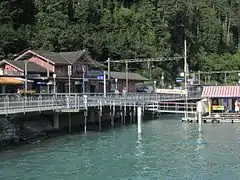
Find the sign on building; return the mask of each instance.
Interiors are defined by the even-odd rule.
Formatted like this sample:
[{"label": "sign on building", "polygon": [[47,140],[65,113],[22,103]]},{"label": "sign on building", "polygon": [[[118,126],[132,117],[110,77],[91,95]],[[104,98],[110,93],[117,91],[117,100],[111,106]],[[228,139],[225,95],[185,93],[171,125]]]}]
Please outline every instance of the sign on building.
[{"label": "sign on building", "polygon": [[97,76],[97,79],[100,80],[104,80],[104,76]]},{"label": "sign on building", "polygon": [[172,89],[156,89],[155,93],[156,91],[156,93],[167,94],[186,94],[186,90]]}]

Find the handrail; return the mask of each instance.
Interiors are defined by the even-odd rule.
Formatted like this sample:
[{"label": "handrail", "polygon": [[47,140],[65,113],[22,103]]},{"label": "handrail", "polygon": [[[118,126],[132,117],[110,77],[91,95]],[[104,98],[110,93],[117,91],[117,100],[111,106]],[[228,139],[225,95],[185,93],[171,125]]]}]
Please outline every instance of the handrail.
[{"label": "handrail", "polygon": [[[55,94],[50,94],[46,95],[38,94],[31,96],[21,96],[17,94],[4,96],[0,96],[0,114],[6,114],[21,113],[37,111],[55,110],[64,108],[69,109],[74,109],[78,110],[85,107],[84,96],[87,94],[73,93],[59,93]],[[129,93],[122,95],[118,95],[111,93],[103,97],[103,94],[94,96],[90,95],[87,95],[87,106],[99,106],[100,101],[104,105],[109,105],[113,103],[113,102],[117,105],[121,105],[125,104],[128,105],[139,104],[137,103],[144,104],[154,103],[173,104],[177,100],[183,100],[185,96],[179,95],[166,95],[158,94],[136,93]],[[173,102],[168,102],[172,100]],[[191,104],[189,102],[189,107]],[[180,105],[180,103],[177,104]]]}]

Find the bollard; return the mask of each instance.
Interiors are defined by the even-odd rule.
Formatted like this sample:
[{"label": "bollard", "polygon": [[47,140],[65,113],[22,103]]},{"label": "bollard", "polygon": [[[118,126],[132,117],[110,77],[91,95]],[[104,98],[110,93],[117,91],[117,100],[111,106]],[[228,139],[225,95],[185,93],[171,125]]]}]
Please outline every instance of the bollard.
[{"label": "bollard", "polygon": [[203,110],[201,101],[197,102],[197,107],[198,121],[198,131],[201,132],[202,130],[202,114]]},{"label": "bollard", "polygon": [[138,127],[138,134],[141,134],[142,133],[141,124],[142,115],[142,111],[141,107],[139,107],[137,108],[138,120],[138,125],[137,123]]},{"label": "bollard", "polygon": [[202,113],[200,112],[198,112],[198,131],[201,132],[202,130]]}]

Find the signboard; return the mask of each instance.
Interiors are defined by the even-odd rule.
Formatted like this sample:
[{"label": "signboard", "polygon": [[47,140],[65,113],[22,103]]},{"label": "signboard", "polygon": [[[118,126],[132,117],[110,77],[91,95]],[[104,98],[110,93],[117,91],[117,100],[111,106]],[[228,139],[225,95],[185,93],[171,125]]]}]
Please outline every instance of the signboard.
[{"label": "signboard", "polygon": [[212,105],[212,110],[217,111],[224,111],[225,110],[224,106],[218,105],[214,105],[213,107]]},{"label": "signboard", "polygon": [[156,91],[156,93],[169,94],[186,94],[186,90],[172,89],[156,89],[155,93]]},{"label": "signboard", "polygon": [[176,78],[176,82],[179,83],[180,83],[184,82],[184,78]]},{"label": "signboard", "polygon": [[97,76],[97,79],[100,80],[104,80],[104,76]]},{"label": "signboard", "polygon": [[70,65],[68,65],[68,76],[71,76],[72,74],[72,66]]},{"label": "signboard", "polygon": [[104,71],[102,70],[88,70],[87,73],[88,76],[103,76],[104,75]]}]

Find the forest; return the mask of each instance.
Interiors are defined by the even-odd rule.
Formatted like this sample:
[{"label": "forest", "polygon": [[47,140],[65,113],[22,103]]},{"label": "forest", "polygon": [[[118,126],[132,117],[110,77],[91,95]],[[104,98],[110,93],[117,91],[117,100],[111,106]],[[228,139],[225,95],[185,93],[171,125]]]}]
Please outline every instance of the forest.
[{"label": "forest", "polygon": [[[59,52],[60,51],[72,51],[86,49],[94,59],[103,62],[109,57],[113,60],[137,58],[167,58],[183,56],[184,50],[184,37],[187,41],[187,59],[190,72],[203,71],[211,71],[240,70],[240,0],[0,0],[0,59],[7,59],[12,57],[12,55],[27,49],[34,49]],[[171,82],[176,78],[183,69],[183,60],[174,61],[167,62],[154,62],[151,75],[153,79],[159,80],[163,72],[166,81]],[[129,63],[130,71],[136,71],[149,78],[149,70],[146,63]],[[211,76],[211,82],[224,83],[224,74],[216,74]],[[227,83],[237,83],[239,78],[237,73],[232,73],[227,76]],[[124,66],[117,64],[112,66],[117,70],[124,70]]]}]

